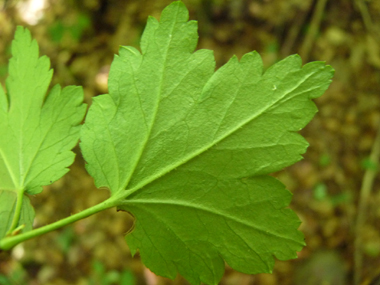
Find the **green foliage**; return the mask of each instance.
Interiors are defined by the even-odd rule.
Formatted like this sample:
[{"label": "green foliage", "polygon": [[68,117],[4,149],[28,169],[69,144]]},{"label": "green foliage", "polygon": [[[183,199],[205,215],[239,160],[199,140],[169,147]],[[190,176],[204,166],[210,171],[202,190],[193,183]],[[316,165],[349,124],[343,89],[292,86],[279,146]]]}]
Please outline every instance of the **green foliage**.
[{"label": "green foliage", "polygon": [[[18,26],[12,46],[12,56],[9,66],[9,76],[6,82],[6,94],[0,85],[0,195],[10,203],[1,211],[1,217],[6,225],[14,209],[12,201],[16,200],[23,213],[32,214],[29,202],[24,203],[22,198],[24,193],[36,194],[42,191],[42,185],[47,185],[60,178],[68,171],[67,167],[73,163],[74,154],[71,150],[79,139],[79,124],[83,118],[86,108],[83,103],[83,90],[78,87],[67,87],[62,90],[57,84],[44,98],[52,76],[52,70],[49,70],[50,62],[48,57],[38,57],[38,46],[35,40],[31,39],[30,31]],[[11,225],[10,230],[14,230],[16,226],[25,223],[24,219],[21,224],[17,221]],[[26,230],[31,226],[32,217],[26,224]],[[2,205],[7,203],[3,200]]]},{"label": "green foliage", "polygon": [[367,157],[363,159],[362,158],[361,165],[362,169],[367,170],[371,170],[376,172],[379,171],[379,167],[378,163],[377,163],[373,161],[368,157]]},{"label": "green foliage", "polygon": [[314,187],[313,191],[313,195],[316,200],[323,200],[327,198],[328,196],[327,190],[327,186],[323,183],[317,183]]},{"label": "green foliage", "polygon": [[132,285],[136,284],[135,278],[132,272],[128,270],[124,270],[121,272],[115,270],[107,271],[103,263],[97,260],[95,260],[92,265],[92,273],[89,279],[89,285],[109,285],[113,284],[126,285]]},{"label": "green foliage", "polygon": [[75,240],[75,233],[73,229],[74,228],[68,227],[61,231],[61,232],[57,238],[57,242],[61,249],[64,254],[67,254],[72,245],[74,240]]},{"label": "green foliage", "polygon": [[[132,47],[121,47],[112,64],[109,79],[109,93],[95,98],[81,130],[80,145],[88,172],[94,177],[97,187],[107,187],[111,194],[109,199],[84,211],[42,228],[0,240],[0,248],[7,249],[24,240],[55,229],[110,207],[129,212],[135,217],[135,226],[126,238],[133,255],[139,250],[143,262],[156,274],[173,278],[179,273],[193,284],[217,284],[223,275],[225,262],[235,269],[247,273],[272,272],[275,257],[282,260],[293,259],[304,244],[303,235],[297,229],[300,223],[294,212],[287,208],[292,196],[279,181],[268,175],[300,160],[308,145],[304,138],[296,133],[310,121],[317,109],[311,100],[321,95],[330,84],[333,70],[322,62],[312,62],[303,66],[299,55],[291,56],[277,63],[264,72],[261,58],[255,51],[244,55],[240,61],[235,57],[216,72],[212,51],[204,50],[194,51],[197,45],[197,22],[188,20],[188,11],[182,2],[174,2],[163,11],[160,21],[150,17],[141,40],[141,52]],[[68,87],[61,92],[59,87],[54,87],[44,102],[43,97],[51,77],[46,57],[38,58],[38,47],[27,32],[20,27],[16,34],[14,55],[7,84],[8,96],[0,93],[0,132],[1,154],[0,169],[3,176],[0,186],[3,191],[15,192],[18,207],[5,210],[7,214],[27,209],[20,201],[24,193],[34,194],[40,192],[40,187],[61,177],[73,160],[71,149],[78,140],[79,123],[83,115],[82,94],[78,88]],[[28,223],[16,216],[17,225]],[[30,51],[21,50],[22,46],[30,47]],[[104,273],[104,268],[97,266],[99,272]]]},{"label": "green foliage", "polygon": [[[12,223],[14,215],[15,216],[17,200],[17,195],[16,191],[0,191],[0,237],[4,237],[7,234],[8,230],[12,228]],[[17,226],[20,226],[20,228],[23,232],[31,230],[33,226],[33,222],[35,214],[32,206],[28,197],[26,195],[22,200],[21,210],[19,220]],[[12,231],[16,229],[15,227]],[[9,233],[11,234],[11,230]]]},{"label": "green foliage", "polygon": [[193,52],[197,44],[197,24],[193,21],[188,22],[188,12],[182,2],[175,2],[163,11],[160,22],[150,17],[141,41],[141,52],[131,47],[122,47],[112,63],[109,80],[109,94],[95,98],[81,133],[81,146],[89,173],[93,176],[98,187],[109,187],[112,196],[120,198],[119,209],[131,212],[136,219],[135,227],[126,239],[133,253],[139,249],[142,260],[153,272],[173,279],[179,273],[193,284],[216,284],[224,273],[224,261],[237,270],[247,273],[271,272],[274,264],[273,255],[282,260],[294,258],[304,244],[302,233],[297,231],[299,220],[291,210],[286,209],[292,196],[275,178],[266,175],[299,161],[308,144],[297,132],[314,116],[316,108],[310,99],[321,95],[329,85],[333,70],[321,62],[313,62],[302,67],[299,56],[291,56],[273,66],[264,73],[260,56],[255,52],[247,54],[240,61],[235,57],[216,72],[212,52],[208,50]]},{"label": "green foliage", "polygon": [[16,263],[15,266],[12,266],[10,272],[6,275],[0,274],[0,285],[12,285],[27,284],[27,272],[21,265]]},{"label": "green foliage", "polygon": [[53,42],[58,43],[62,41],[66,35],[68,36],[76,42],[78,42],[82,36],[85,31],[91,26],[91,21],[89,17],[85,14],[78,13],[76,16],[74,21],[70,21],[70,23],[66,23],[61,20],[57,20],[49,29],[49,35]]},{"label": "green foliage", "polygon": [[322,155],[319,160],[319,165],[323,167],[324,167],[328,166],[331,162],[331,157],[327,154],[326,153]]}]

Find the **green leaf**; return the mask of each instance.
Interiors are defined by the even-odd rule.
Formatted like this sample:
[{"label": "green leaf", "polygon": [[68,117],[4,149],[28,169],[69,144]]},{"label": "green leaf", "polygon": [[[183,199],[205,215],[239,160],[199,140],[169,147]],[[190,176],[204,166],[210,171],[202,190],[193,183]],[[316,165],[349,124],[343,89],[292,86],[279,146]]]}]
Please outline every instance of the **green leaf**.
[{"label": "green leaf", "polygon": [[[8,230],[10,229],[15,211],[17,199],[17,194],[13,191],[5,191],[0,190],[0,237],[6,236]],[[23,199],[20,217],[18,224],[20,225],[23,232],[30,231],[33,227],[33,223],[35,214],[32,206],[28,197],[26,195]]]},{"label": "green leaf", "polygon": [[[85,115],[86,107],[83,103],[83,92],[81,88],[73,86],[67,87],[62,90],[59,85],[54,86],[47,96],[45,95],[52,77],[52,70],[49,70],[50,62],[46,56],[39,57],[37,41],[31,39],[30,31],[18,26],[12,46],[12,57],[9,64],[9,76],[6,82],[6,94],[0,85],[0,191],[10,191],[19,197],[21,203],[22,193],[35,194],[43,190],[41,186],[50,184],[61,177],[68,171],[68,166],[74,161],[74,154],[71,150],[77,142],[79,137],[79,124]],[[24,203],[15,213],[17,220],[18,210],[29,213],[31,209],[23,209]],[[9,214],[10,209],[6,209]],[[17,225],[13,223],[13,228]]]},{"label": "green leaf", "polygon": [[318,97],[328,88],[334,70],[322,62],[313,62],[303,66],[298,55],[291,56],[277,63],[264,73],[261,58],[256,52],[247,53],[240,61],[235,57],[214,73],[215,64],[212,52],[208,50],[193,51],[197,44],[197,22],[188,20],[188,11],[182,2],[174,2],[163,11],[159,22],[150,16],[141,41],[141,53],[133,47],[121,47],[112,64],[109,79],[109,94],[95,97],[81,132],[81,148],[90,174],[94,177],[97,187],[109,187],[112,199],[118,201],[118,208],[132,213],[136,219],[134,229],[126,236],[133,255],[139,250],[143,262],[156,274],[173,278],[179,273],[193,284],[217,284],[223,274],[225,261],[235,269],[247,273],[271,272],[275,257],[282,260],[294,258],[304,244],[303,235],[297,229],[300,223],[295,214],[288,208],[291,195],[280,182],[268,175],[300,160],[308,145],[304,138],[296,132],[303,128],[318,110],[311,99]]},{"label": "green leaf", "polygon": [[271,272],[274,265],[273,254],[281,261],[296,257],[296,252],[304,245],[302,233],[296,230],[300,223],[296,215],[289,209],[283,209],[289,205],[291,195],[280,182],[270,176],[262,176],[244,179],[222,179],[202,172],[177,170],[172,175],[168,175],[149,185],[123,202],[120,208],[130,211],[136,216],[135,229],[127,237],[127,241],[134,255],[139,247],[144,264],[155,272],[170,278],[175,278],[177,271],[193,284],[198,284],[202,281],[207,284],[217,284],[224,272],[224,260],[232,267],[242,272],[251,274],[265,272]]}]

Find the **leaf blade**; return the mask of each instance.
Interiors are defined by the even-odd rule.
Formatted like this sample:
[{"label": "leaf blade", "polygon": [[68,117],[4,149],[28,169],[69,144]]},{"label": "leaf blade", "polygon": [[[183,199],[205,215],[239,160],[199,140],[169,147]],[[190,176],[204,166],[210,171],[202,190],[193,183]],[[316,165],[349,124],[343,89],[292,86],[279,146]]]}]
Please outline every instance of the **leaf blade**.
[{"label": "leaf blade", "polygon": [[[296,258],[295,252],[300,250],[304,244],[302,234],[297,231],[300,222],[294,213],[288,209],[284,209],[289,203],[291,195],[280,182],[269,176],[262,176],[243,180],[227,179],[223,180],[204,173],[177,170],[172,175],[168,175],[147,186],[144,190],[135,193],[118,208],[132,212],[136,219],[134,230],[127,237],[127,241],[133,254],[139,249],[142,260],[154,273],[172,278],[176,276],[177,271],[193,284],[203,282],[207,284],[217,284],[223,273],[223,259],[232,267],[246,273],[271,272],[274,262],[273,254],[280,259]],[[211,268],[216,268],[219,275],[215,276],[203,268],[206,263]],[[213,256],[214,262],[210,264],[208,255]],[[188,269],[196,267],[197,274]],[[161,269],[163,264],[171,265]],[[264,191],[259,188],[268,189],[271,191]],[[285,243],[289,248],[283,248]],[[206,255],[203,261],[201,255]],[[232,197],[231,189],[234,189]]]},{"label": "leaf blade", "polygon": [[[95,179],[96,185],[108,187],[119,204],[118,209],[130,212],[136,219],[135,229],[126,237],[133,254],[139,249],[144,263],[155,273],[171,278],[180,273],[193,284],[216,284],[223,274],[224,260],[237,270],[248,273],[270,272],[274,262],[273,255],[280,259],[293,259],[304,244],[303,235],[298,230],[299,220],[291,210],[285,209],[289,204],[291,195],[279,182],[267,175],[301,159],[308,144],[297,132],[309,122],[317,110],[311,99],[321,96],[330,84],[334,70],[320,61],[302,66],[299,56],[290,56],[263,72],[261,57],[255,52],[245,54],[240,61],[235,57],[214,73],[215,62],[210,51],[201,50],[194,52],[196,44],[196,24],[188,21],[187,10],[181,2],[174,2],[163,11],[160,22],[150,17],[141,41],[142,54],[132,47],[122,47],[112,64],[109,80],[109,94],[96,98],[97,103],[90,111],[81,134],[81,146],[89,172]],[[254,221],[258,223],[239,223],[240,220]],[[236,199],[245,206],[234,205]],[[227,208],[220,207],[220,199]],[[112,131],[101,133],[103,128]],[[97,149],[90,148],[96,144]]]},{"label": "leaf blade", "polygon": [[[14,215],[11,231],[18,225],[26,224],[25,231],[31,227],[34,214],[33,209],[26,194],[36,194],[42,191],[42,186],[50,184],[63,176],[74,161],[74,154],[71,150],[79,139],[79,125],[85,114],[86,107],[83,103],[83,92],[81,88],[72,86],[62,89],[58,84],[46,95],[53,73],[50,69],[50,60],[45,56],[39,57],[39,50],[37,42],[33,40],[29,31],[19,26],[16,31],[12,46],[12,57],[9,64],[9,76],[6,81],[6,94],[0,86],[0,192],[5,201],[9,201],[9,205],[2,203],[0,208],[3,214],[1,218],[8,226],[8,215]],[[15,213],[12,203],[17,197],[21,197],[17,209],[21,213]]]},{"label": "leaf blade", "polygon": [[[194,49],[196,44],[196,22],[185,22],[188,18],[188,12],[182,3],[174,2],[163,14],[163,24],[159,26],[156,19],[150,17],[142,41],[143,56],[135,48],[127,47],[122,47],[113,62],[109,77],[109,95],[103,95],[103,99],[95,99],[95,109],[90,108],[88,116],[82,130],[81,141],[81,147],[88,162],[87,169],[95,179],[97,187],[107,186],[113,194],[126,188],[145,150],[148,139],[156,136],[160,129],[155,129],[155,125],[160,125],[164,128],[171,124],[171,120],[178,120],[180,108],[170,115],[161,105],[169,105],[176,106],[168,98],[174,86],[190,96],[177,97],[182,106],[188,106],[180,115],[185,116],[186,112],[196,100],[193,93],[186,89],[182,85],[172,84],[175,80],[186,83],[195,77],[202,83],[212,75],[215,64],[210,51],[199,51],[193,54],[187,46],[181,47],[178,43],[173,44],[173,39],[190,44]],[[117,163],[119,172],[117,180],[110,172],[109,176],[115,179],[110,185],[101,173],[109,172],[104,160],[100,164],[100,171],[90,165],[101,155],[90,154],[91,145],[94,140],[101,141],[110,141],[115,143],[115,161],[121,161],[125,163]],[[110,121],[103,123],[95,118],[99,116],[95,110],[98,101],[106,102],[101,113],[109,116]],[[170,67],[178,63],[178,52],[185,53],[185,59],[174,70]],[[163,55],[159,52],[164,46],[173,53],[169,56]],[[144,44],[151,33],[156,38],[148,44]],[[99,134],[103,129],[110,129],[109,135]],[[109,115],[105,109],[116,110],[116,105],[118,111]],[[176,22],[172,23],[168,21],[171,13]],[[135,119],[126,123],[127,119],[125,114]],[[202,84],[193,84],[196,89],[202,88]],[[123,129],[118,128],[121,121],[125,124]],[[121,140],[129,140],[128,144],[122,144]],[[165,112],[165,118],[160,116],[161,112]],[[141,94],[151,94],[142,98]],[[131,95],[126,97],[123,92]],[[99,146],[104,150],[108,148]]]},{"label": "leaf blade", "polygon": [[[13,217],[15,213],[15,209],[17,197],[17,194],[13,191],[4,190],[0,190],[0,238],[5,237],[12,224]],[[35,214],[32,206],[28,197],[24,196],[22,204],[20,218],[18,223],[18,227],[24,225],[22,229],[23,232],[30,231],[33,227],[33,223]]]},{"label": "leaf blade", "polygon": [[[9,106],[3,105],[3,119],[0,123],[0,143],[1,161],[0,166],[3,179],[0,183],[0,189],[15,189],[25,191],[30,194],[35,194],[41,191],[41,186],[49,184],[59,178],[68,171],[67,167],[73,162],[74,156],[70,149],[74,147],[79,137],[79,124],[84,116],[86,106],[82,104],[83,98],[83,91],[76,87],[67,87],[62,90],[57,84],[45,98],[46,91],[51,80],[52,72],[49,68],[50,63],[48,57],[38,57],[38,46],[35,40],[32,40],[28,30],[18,26],[12,46],[12,52],[13,56],[10,61],[10,75],[6,82]],[[3,100],[3,104],[8,102]]]}]

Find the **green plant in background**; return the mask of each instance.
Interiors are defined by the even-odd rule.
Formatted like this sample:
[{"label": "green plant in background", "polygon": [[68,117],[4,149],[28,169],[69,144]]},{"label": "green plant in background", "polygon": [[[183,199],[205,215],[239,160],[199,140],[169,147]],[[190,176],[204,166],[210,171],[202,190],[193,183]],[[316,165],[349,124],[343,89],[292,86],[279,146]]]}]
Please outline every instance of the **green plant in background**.
[{"label": "green plant in background", "polygon": [[[322,181],[315,184],[313,190],[313,196],[315,200],[320,201],[324,201],[328,203],[331,207],[334,207],[347,203],[352,200],[352,198],[349,191],[345,191],[341,193],[337,194],[331,195],[328,190],[328,186]],[[331,162],[331,158],[328,154],[324,154],[320,157],[319,161],[319,165],[322,167],[327,167]]]},{"label": "green plant in background", "polygon": [[132,272],[128,270],[123,270],[121,273],[115,270],[107,271],[103,263],[97,260],[95,260],[92,265],[92,273],[89,280],[89,285],[108,285],[112,284],[127,285],[132,285],[136,284],[135,278]]},{"label": "green plant in background", "polygon": [[[173,278],[179,273],[193,284],[217,284],[223,274],[225,262],[238,271],[251,274],[272,271],[275,257],[281,260],[296,258],[296,254],[304,245],[303,234],[297,230],[300,222],[294,212],[287,208],[292,196],[279,181],[268,175],[300,160],[308,144],[297,132],[309,122],[318,109],[310,99],[318,97],[328,88],[334,70],[322,62],[312,62],[303,66],[298,55],[291,56],[277,63],[264,72],[260,56],[255,51],[244,55],[240,61],[235,56],[225,65],[216,71],[212,50],[194,50],[197,44],[197,22],[188,20],[188,11],[182,2],[174,2],[162,12],[160,21],[150,17],[141,40],[141,52],[131,47],[121,47],[112,64],[109,79],[109,93],[95,98],[80,131],[80,124],[85,112],[82,89],[78,87],[54,88],[44,97],[52,76],[47,57],[38,58],[38,44],[31,40],[30,32],[19,26],[12,45],[12,57],[5,92],[0,88],[0,248],[7,251],[19,243],[61,227],[111,207],[130,212],[135,218],[135,225],[126,238],[133,255],[139,250],[143,263],[158,275]],[[44,227],[32,229],[34,212],[27,195],[39,193],[43,187],[64,176],[75,155],[70,151],[79,140],[88,173],[93,176],[97,187],[107,187],[110,191],[110,198],[99,204]]]},{"label": "green plant in background", "polygon": [[73,22],[69,23],[65,23],[61,20],[56,21],[49,29],[49,35],[53,42],[57,43],[61,42],[66,34],[72,39],[76,42],[78,42],[85,31],[90,27],[91,23],[89,17],[85,14],[78,14]]},{"label": "green plant in background", "polygon": [[0,273],[0,284],[3,285],[8,285],[23,284],[27,284],[27,271],[19,264],[13,268],[13,270],[6,276]]}]

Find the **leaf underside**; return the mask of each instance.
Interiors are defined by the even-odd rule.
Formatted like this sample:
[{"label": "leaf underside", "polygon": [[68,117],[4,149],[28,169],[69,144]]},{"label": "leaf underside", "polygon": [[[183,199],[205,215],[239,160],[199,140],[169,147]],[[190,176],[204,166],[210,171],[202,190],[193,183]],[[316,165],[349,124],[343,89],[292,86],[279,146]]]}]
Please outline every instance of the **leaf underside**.
[{"label": "leaf underside", "polygon": [[[0,191],[0,237],[4,237],[9,229],[11,225],[13,217],[15,213],[15,209],[17,197],[16,193],[13,191]],[[35,216],[34,210],[30,202],[29,197],[25,196],[22,202],[21,214],[20,215],[19,225],[26,225],[21,229],[25,232],[31,230],[33,227],[34,216]]]},{"label": "leaf underside", "polygon": [[[63,176],[68,170],[74,159],[74,154],[71,150],[79,140],[79,125],[85,114],[86,107],[83,103],[83,92],[80,87],[70,86],[63,89],[58,85],[54,86],[46,97],[46,92],[50,83],[52,75],[49,59],[45,56],[39,57],[38,45],[31,37],[30,32],[22,27],[18,27],[15,34],[15,38],[12,43],[12,57],[9,64],[9,76],[6,82],[6,93],[0,85],[0,195],[10,201],[16,199],[17,193],[37,194],[43,190],[41,186],[50,184]],[[21,209],[21,218],[24,213],[34,215],[28,198],[24,197]],[[2,215],[13,216],[13,206],[1,204]],[[24,231],[30,229],[33,218],[32,216],[24,229]],[[20,220],[18,224],[22,225],[24,221]]]},{"label": "leaf underside", "polygon": [[297,132],[309,122],[317,110],[311,99],[321,96],[330,83],[334,70],[322,62],[312,62],[303,66],[299,56],[289,56],[264,72],[261,58],[255,51],[244,55],[240,61],[235,57],[215,72],[215,61],[211,50],[195,50],[197,43],[197,22],[188,20],[188,11],[182,2],[174,2],[163,11],[159,22],[150,16],[141,41],[141,52],[132,47],[121,47],[112,64],[109,79],[109,94],[95,97],[81,132],[81,148],[90,174],[94,177],[97,187],[109,187],[112,197],[120,197],[118,209],[132,213],[136,219],[134,228],[126,238],[133,255],[139,250],[143,262],[156,274],[173,278],[179,273],[193,284],[217,284],[224,272],[224,260],[236,270],[247,273],[271,272],[275,257],[282,260],[296,258],[296,254],[304,245],[303,234],[297,230],[300,223],[294,212],[287,208],[292,196],[279,181],[268,175],[300,160],[308,145],[304,138]]}]

